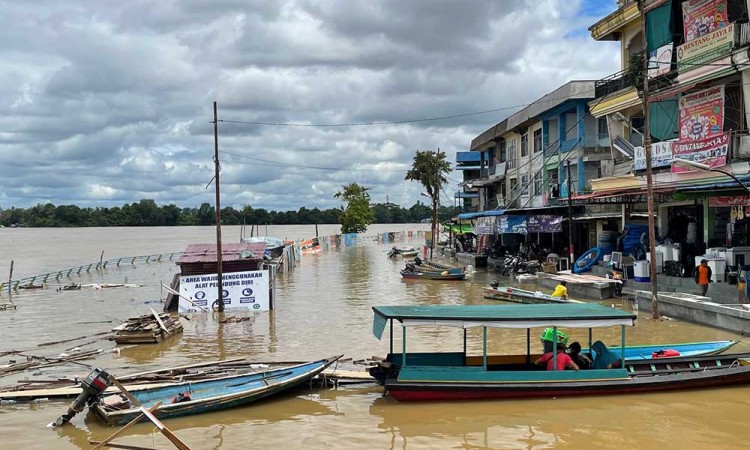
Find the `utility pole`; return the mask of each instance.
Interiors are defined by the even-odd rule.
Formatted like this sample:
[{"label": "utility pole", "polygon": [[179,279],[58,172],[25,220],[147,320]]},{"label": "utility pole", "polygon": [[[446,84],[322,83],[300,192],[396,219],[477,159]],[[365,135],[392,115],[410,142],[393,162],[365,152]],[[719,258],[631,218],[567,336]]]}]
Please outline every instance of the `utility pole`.
[{"label": "utility pole", "polygon": [[217,280],[218,302],[218,312],[224,312],[225,306],[223,300],[222,265],[221,223],[220,202],[220,181],[219,174],[220,172],[218,138],[218,125],[217,102],[213,101],[215,153],[214,157],[215,165],[215,169],[216,219],[217,254]]},{"label": "utility pole", "polygon": [[648,212],[648,238],[650,258],[650,276],[652,296],[652,317],[656,319],[659,318],[658,306],[657,285],[655,235],[654,200],[652,174],[651,140],[649,118],[649,105],[648,100],[649,94],[648,59],[648,49],[646,36],[645,0],[639,0],[638,5],[641,17],[641,30],[644,40],[644,52],[642,68],[643,70],[643,90],[642,101],[644,116],[644,144],[646,163],[647,198]]},{"label": "utility pole", "polygon": [[437,237],[436,229],[437,217],[437,204],[439,201],[439,195],[440,187],[438,167],[438,160],[440,152],[439,147],[436,152],[435,164],[433,168],[436,172],[432,175],[436,178],[434,180],[433,191],[431,197],[432,205],[432,209],[431,232],[432,236],[430,250],[430,259],[433,259],[433,252]]},{"label": "utility pole", "polygon": [[569,227],[568,231],[569,245],[569,268],[571,269],[571,273],[573,273],[573,266],[575,262],[574,244],[573,237],[574,234],[573,231],[574,224],[572,216],[572,183],[570,165],[571,163],[569,159],[566,159],[567,178],[568,216]]}]

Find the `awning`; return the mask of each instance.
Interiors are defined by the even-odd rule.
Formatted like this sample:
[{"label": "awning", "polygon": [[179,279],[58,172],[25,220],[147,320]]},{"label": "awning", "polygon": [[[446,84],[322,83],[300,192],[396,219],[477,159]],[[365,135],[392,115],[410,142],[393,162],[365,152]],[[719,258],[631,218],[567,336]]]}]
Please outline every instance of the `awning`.
[{"label": "awning", "polygon": [[[514,209],[509,209],[505,210],[505,214],[520,214],[530,212],[535,212],[546,211],[563,208],[567,208],[567,198],[560,198],[561,201],[565,201],[565,203],[558,205],[553,206],[533,207]],[[574,207],[577,205],[573,205]]]},{"label": "awning", "polygon": [[571,327],[586,328],[624,325],[635,326],[636,314],[591,303],[574,304],[494,305],[442,305],[420,306],[374,306],[373,334],[380,340],[388,320],[397,320],[405,326],[447,326],[465,328],[488,327],[501,328]]},{"label": "awning", "polygon": [[480,217],[499,216],[504,214],[506,210],[488,210],[484,211],[469,213],[462,213],[457,216],[458,219],[472,219]]}]

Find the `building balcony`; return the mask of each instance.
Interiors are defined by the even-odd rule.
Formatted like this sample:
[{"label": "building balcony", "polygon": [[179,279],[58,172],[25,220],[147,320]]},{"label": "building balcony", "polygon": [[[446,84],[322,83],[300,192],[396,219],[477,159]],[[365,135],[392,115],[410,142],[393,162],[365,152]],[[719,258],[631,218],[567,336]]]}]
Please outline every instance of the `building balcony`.
[{"label": "building balcony", "polygon": [[635,86],[637,80],[627,71],[620,71],[595,82],[595,97],[600,98]]}]

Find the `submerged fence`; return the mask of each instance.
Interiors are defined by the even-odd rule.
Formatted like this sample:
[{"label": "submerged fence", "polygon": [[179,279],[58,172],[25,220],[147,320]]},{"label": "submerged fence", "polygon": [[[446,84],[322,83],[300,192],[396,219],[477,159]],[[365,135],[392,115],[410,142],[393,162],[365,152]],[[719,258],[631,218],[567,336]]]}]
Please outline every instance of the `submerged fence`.
[{"label": "submerged fence", "polygon": [[[280,272],[285,272],[290,270],[298,264],[302,255],[326,251],[339,247],[356,246],[358,241],[373,240],[383,244],[418,238],[424,236],[426,232],[421,231],[408,231],[380,233],[373,235],[364,235],[355,233],[324,236],[298,241],[293,245],[286,247],[284,252]],[[126,257],[118,258],[95,262],[61,270],[23,278],[0,282],[0,295],[4,291],[31,288],[38,288],[52,280],[58,281],[62,278],[69,278],[74,275],[79,275],[105,269],[109,266],[133,265],[137,262],[160,262],[164,260],[172,260],[183,252],[173,252],[160,254]]]},{"label": "submerged fence", "polygon": [[175,256],[180,256],[183,252],[174,252],[158,254],[117,258],[104,261],[95,262],[61,270],[18,279],[14,279],[4,282],[0,282],[0,294],[4,291],[9,289],[14,290],[39,287],[39,285],[47,283],[51,280],[59,280],[62,278],[69,278],[74,275],[80,275],[83,273],[88,273],[92,271],[99,271],[107,268],[107,266],[114,266],[119,267],[124,264],[133,265],[137,262],[160,262],[164,260],[173,260]]}]

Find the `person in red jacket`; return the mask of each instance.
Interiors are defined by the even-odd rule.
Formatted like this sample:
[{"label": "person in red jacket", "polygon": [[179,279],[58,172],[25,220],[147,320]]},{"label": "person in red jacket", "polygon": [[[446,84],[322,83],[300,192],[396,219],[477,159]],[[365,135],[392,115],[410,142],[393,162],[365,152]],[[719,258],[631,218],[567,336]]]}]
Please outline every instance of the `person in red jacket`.
[{"label": "person in red jacket", "polygon": [[[574,362],[569,355],[565,353],[565,344],[558,344],[557,349],[556,366],[557,370],[565,370],[566,368],[575,370],[579,370],[579,366]],[[535,365],[546,365],[547,370],[550,371],[555,367],[555,358],[553,358],[554,352],[548,352],[535,361]]]},{"label": "person in red jacket", "polygon": [[693,273],[694,278],[700,289],[700,295],[706,296],[708,288],[709,283],[711,282],[712,274],[712,270],[708,265],[706,259],[702,259],[700,265],[696,267]]}]

